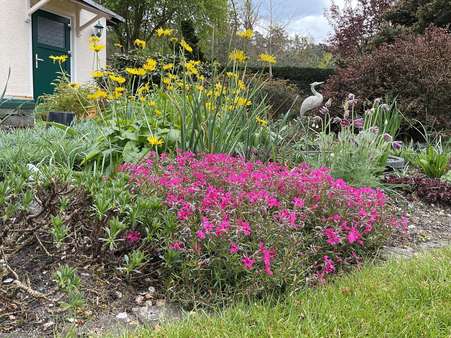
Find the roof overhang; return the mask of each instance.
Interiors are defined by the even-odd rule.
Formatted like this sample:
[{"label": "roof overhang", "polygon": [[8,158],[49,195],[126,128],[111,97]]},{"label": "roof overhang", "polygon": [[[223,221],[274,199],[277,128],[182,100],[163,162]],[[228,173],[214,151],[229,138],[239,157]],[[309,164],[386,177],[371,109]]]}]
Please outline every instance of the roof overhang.
[{"label": "roof overhang", "polygon": [[105,7],[92,0],[68,0],[79,5],[83,8],[96,14],[99,16],[102,16],[106,18],[108,23],[116,24],[119,23],[125,22],[125,19],[121,16]]}]

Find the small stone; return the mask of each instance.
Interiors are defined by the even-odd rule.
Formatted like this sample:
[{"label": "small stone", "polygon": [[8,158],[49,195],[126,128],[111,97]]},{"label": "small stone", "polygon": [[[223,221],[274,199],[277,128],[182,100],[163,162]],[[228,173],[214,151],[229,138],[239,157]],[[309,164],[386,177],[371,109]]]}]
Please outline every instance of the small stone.
[{"label": "small stone", "polygon": [[148,289],[149,293],[154,294],[156,291],[155,287],[151,286],[149,286]]},{"label": "small stone", "polygon": [[55,322],[51,321],[48,322],[43,325],[44,329],[47,329],[55,325]]},{"label": "small stone", "polygon": [[162,299],[160,299],[156,301],[156,306],[159,307],[164,306],[166,304],[166,300]]},{"label": "small stone", "polygon": [[16,319],[17,318],[13,315],[9,315],[8,319],[9,317],[9,321],[10,319],[11,321]]},{"label": "small stone", "polygon": [[118,313],[116,316],[117,319],[122,320],[126,320],[124,321],[128,320],[128,316],[127,312],[120,312],[122,313]]},{"label": "small stone", "polygon": [[147,300],[146,302],[145,300],[145,305],[148,306],[152,306],[153,304],[152,300]]},{"label": "small stone", "polygon": [[140,305],[144,302],[144,297],[141,295],[140,295],[135,298],[135,302]]},{"label": "small stone", "polygon": [[148,300],[153,298],[153,294],[149,293],[147,293],[143,296],[146,297],[144,298]]},{"label": "small stone", "polygon": [[117,298],[117,299],[121,299],[123,296],[123,294],[121,292],[117,291],[114,292],[114,293]]},{"label": "small stone", "polygon": [[14,279],[12,278],[5,278],[7,279],[3,280],[3,284],[10,284],[14,282]]}]

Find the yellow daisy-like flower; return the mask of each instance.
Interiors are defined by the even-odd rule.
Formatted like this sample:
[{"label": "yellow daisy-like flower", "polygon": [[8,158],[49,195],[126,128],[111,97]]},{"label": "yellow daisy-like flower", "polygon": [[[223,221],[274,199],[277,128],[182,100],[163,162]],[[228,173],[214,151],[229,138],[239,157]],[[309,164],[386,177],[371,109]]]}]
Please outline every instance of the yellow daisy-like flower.
[{"label": "yellow daisy-like flower", "polygon": [[246,30],[239,32],[235,33],[238,34],[236,35],[242,38],[247,40],[251,40],[253,38],[254,34],[254,32],[250,29],[246,29]]},{"label": "yellow daisy-like flower", "polygon": [[229,60],[240,63],[244,62],[247,60],[247,56],[246,55],[243,51],[239,50],[235,49],[237,50],[232,51],[229,55]]},{"label": "yellow daisy-like flower", "polygon": [[247,87],[244,81],[240,80],[238,80],[238,88],[241,90],[246,90],[247,88]]},{"label": "yellow daisy-like flower", "polygon": [[152,136],[154,135],[150,136],[147,139],[150,145],[155,146],[159,146],[163,144],[164,144],[164,143],[163,139],[161,139],[156,136]]},{"label": "yellow daisy-like flower", "polygon": [[151,72],[155,70],[157,66],[157,61],[155,59],[149,58],[143,66],[143,67],[147,72]]},{"label": "yellow daisy-like flower", "polygon": [[101,89],[97,89],[94,93],[87,95],[87,98],[90,100],[95,100],[106,99],[108,97],[108,93],[105,91]]},{"label": "yellow daisy-like flower", "polygon": [[136,39],[134,42],[134,44],[137,48],[144,49],[146,46],[146,41],[140,39]]},{"label": "yellow daisy-like flower", "polygon": [[88,40],[90,42],[88,43],[95,44],[97,43],[100,42],[100,38],[95,35],[91,35]]},{"label": "yellow daisy-like flower", "polygon": [[117,48],[123,48],[123,45],[119,43],[115,43],[114,46]]},{"label": "yellow daisy-like flower", "polygon": [[196,89],[201,92],[203,92],[205,89],[206,88],[202,85],[198,84],[197,86],[196,84]]},{"label": "yellow daisy-like flower", "polygon": [[180,45],[184,48],[183,49],[190,53],[194,52],[193,51],[192,47],[183,39],[180,41]]},{"label": "yellow daisy-like flower", "polygon": [[98,53],[104,49],[105,47],[105,45],[97,44],[98,43],[94,43],[90,44],[89,48],[96,53]]},{"label": "yellow daisy-like flower", "polygon": [[188,74],[193,75],[198,75],[199,73],[197,68],[196,67],[199,63],[200,65],[200,61],[196,61],[192,60],[190,61],[184,65],[186,69]]},{"label": "yellow daisy-like flower", "polygon": [[141,96],[149,92],[150,88],[148,82],[147,84],[140,86],[137,90],[137,94]]},{"label": "yellow daisy-like flower", "polygon": [[128,67],[125,70],[128,74],[132,75],[141,76],[145,76],[146,74],[146,70],[142,68],[132,68]]},{"label": "yellow daisy-like flower", "polygon": [[162,68],[165,72],[166,71],[173,69],[174,65],[173,63],[168,63],[170,64],[166,64],[162,66]]},{"label": "yellow daisy-like flower", "polygon": [[162,112],[160,110],[156,109],[155,112],[155,116],[156,114],[159,118],[162,114]]},{"label": "yellow daisy-like flower", "polygon": [[110,79],[115,82],[119,84],[122,84],[126,82],[126,78],[112,74],[112,75],[109,76]]},{"label": "yellow daisy-like flower", "polygon": [[154,100],[151,100],[147,101],[147,104],[151,107],[153,108],[156,107],[156,102]]},{"label": "yellow daisy-like flower", "polygon": [[226,72],[226,76],[229,78],[233,79],[237,79],[239,75],[240,74],[238,74],[234,72]]},{"label": "yellow daisy-like flower", "polygon": [[242,97],[237,97],[235,100],[235,102],[236,106],[240,107],[245,106],[250,106],[252,103],[252,101],[246,98]]},{"label": "yellow daisy-like flower", "polygon": [[268,125],[268,121],[257,116],[256,118],[256,122],[263,127],[267,126]]},{"label": "yellow daisy-like flower", "polygon": [[276,58],[272,55],[263,53],[259,55],[258,59],[259,61],[268,63],[272,64],[276,64]]},{"label": "yellow daisy-like flower", "polygon": [[80,88],[80,84],[78,83],[69,83],[68,86],[73,89],[76,90]]},{"label": "yellow daisy-like flower", "polygon": [[62,55],[56,56],[52,55],[48,57],[50,58],[48,59],[51,59],[54,63],[57,62],[61,64],[67,61],[69,57],[67,56],[69,55]]},{"label": "yellow daisy-like flower", "polygon": [[166,28],[166,29],[161,27],[159,28],[158,28],[156,32],[158,37],[168,37],[172,36],[173,30],[174,29]]},{"label": "yellow daisy-like flower", "polygon": [[94,78],[100,78],[104,76],[105,75],[104,72],[97,70],[92,72],[91,73],[91,77]]}]

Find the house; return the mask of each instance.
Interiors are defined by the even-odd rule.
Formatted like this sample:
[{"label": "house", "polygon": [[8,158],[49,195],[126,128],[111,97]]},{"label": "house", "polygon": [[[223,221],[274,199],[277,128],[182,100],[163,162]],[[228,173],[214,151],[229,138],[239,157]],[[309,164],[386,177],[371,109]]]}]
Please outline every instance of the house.
[{"label": "house", "polygon": [[[7,111],[28,111],[32,110],[36,101],[40,95],[53,92],[52,83],[60,72],[59,64],[52,61],[49,56],[67,55],[69,60],[62,65],[71,78],[72,82],[85,82],[90,80],[90,74],[94,67],[94,54],[89,47],[89,39],[93,34],[100,37],[100,44],[106,44],[106,26],[123,22],[123,18],[92,0],[0,0],[0,99],[7,81],[6,91],[3,99],[0,103],[0,116]],[[100,67],[106,64],[106,53],[104,49],[99,54]]]}]

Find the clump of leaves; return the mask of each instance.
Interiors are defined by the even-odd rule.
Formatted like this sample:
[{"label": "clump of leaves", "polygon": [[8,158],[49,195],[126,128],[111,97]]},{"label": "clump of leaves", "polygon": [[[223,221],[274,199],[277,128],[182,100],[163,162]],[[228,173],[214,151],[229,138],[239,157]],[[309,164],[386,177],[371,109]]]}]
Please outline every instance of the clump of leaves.
[{"label": "clump of leaves", "polygon": [[56,247],[59,248],[62,244],[64,240],[67,236],[69,231],[68,227],[65,224],[63,219],[59,216],[53,216],[51,219],[52,228],[51,231]]},{"label": "clump of leaves", "polygon": [[68,292],[74,290],[78,288],[80,284],[80,279],[77,275],[76,273],[76,269],[71,267],[67,265],[63,265],[59,267],[59,269],[54,273],[54,277],[55,281],[60,289],[66,292]]},{"label": "clump of leaves", "polygon": [[415,164],[428,176],[434,178],[439,178],[443,176],[448,170],[449,153],[441,152],[435,147],[430,144],[427,149],[419,154],[418,155],[415,160]]},{"label": "clump of leaves", "polygon": [[129,255],[125,255],[124,257],[125,267],[124,269],[126,274],[128,275],[132,272],[135,271],[141,267],[145,262],[147,257],[146,256],[144,252],[138,249],[137,250],[133,250]]},{"label": "clump of leaves", "polygon": [[128,227],[125,224],[120,221],[118,217],[113,217],[110,221],[109,223],[109,227],[105,227],[106,238],[102,238],[101,240],[105,242],[105,243],[111,251],[115,249],[116,248],[119,241],[118,237],[119,237],[120,233]]}]

